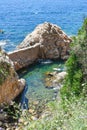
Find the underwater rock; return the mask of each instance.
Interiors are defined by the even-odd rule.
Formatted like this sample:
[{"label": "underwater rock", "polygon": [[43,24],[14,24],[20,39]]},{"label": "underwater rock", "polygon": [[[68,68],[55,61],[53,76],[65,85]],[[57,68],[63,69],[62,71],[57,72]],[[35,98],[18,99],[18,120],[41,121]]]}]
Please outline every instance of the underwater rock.
[{"label": "underwater rock", "polygon": [[0,33],[3,34],[4,34],[4,31],[0,29]]}]

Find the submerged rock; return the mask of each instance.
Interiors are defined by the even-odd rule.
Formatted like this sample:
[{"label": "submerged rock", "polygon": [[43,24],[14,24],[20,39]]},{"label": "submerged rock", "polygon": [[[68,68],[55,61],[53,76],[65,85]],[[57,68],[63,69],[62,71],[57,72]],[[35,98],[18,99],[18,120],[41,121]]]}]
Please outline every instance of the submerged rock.
[{"label": "submerged rock", "polygon": [[3,34],[4,34],[4,31],[0,29],[0,33]]},{"label": "submerged rock", "polygon": [[0,54],[0,104],[3,103],[10,103],[12,99],[13,101],[15,98],[16,97],[21,93],[25,85],[25,80],[23,79],[19,79],[17,74],[14,69],[13,63],[9,58],[7,54],[3,51],[1,49]]}]

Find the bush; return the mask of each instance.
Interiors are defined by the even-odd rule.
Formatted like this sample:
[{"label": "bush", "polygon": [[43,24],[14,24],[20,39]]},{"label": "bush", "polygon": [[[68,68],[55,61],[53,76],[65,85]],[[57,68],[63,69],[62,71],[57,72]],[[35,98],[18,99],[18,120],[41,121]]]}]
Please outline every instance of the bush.
[{"label": "bush", "polygon": [[77,37],[75,38],[74,36],[73,40],[70,57],[69,58],[67,62],[66,63],[67,70],[68,74],[66,78],[64,86],[61,90],[61,94],[64,99],[64,95],[65,96],[69,99],[72,95],[80,96],[83,92],[84,87],[86,92],[87,90],[87,88],[84,84],[84,86],[82,85],[83,83],[86,84],[87,78],[87,19],[85,19],[82,27],[79,31]]}]

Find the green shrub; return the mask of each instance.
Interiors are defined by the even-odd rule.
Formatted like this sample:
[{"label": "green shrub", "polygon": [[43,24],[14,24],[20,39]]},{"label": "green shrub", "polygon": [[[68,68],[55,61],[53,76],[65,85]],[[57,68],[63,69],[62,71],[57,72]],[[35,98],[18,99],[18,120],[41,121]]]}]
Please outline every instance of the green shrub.
[{"label": "green shrub", "polygon": [[2,62],[1,60],[0,65],[0,85],[3,83],[9,74],[9,72],[10,64],[5,62]]},{"label": "green shrub", "polygon": [[67,62],[66,63],[67,70],[68,74],[66,78],[64,86],[61,90],[61,94],[64,99],[64,95],[65,96],[69,99],[72,95],[80,96],[80,94],[82,94],[84,87],[85,89],[86,93],[87,92],[87,88],[84,84],[84,86],[82,84],[84,83],[85,84],[87,80],[87,19],[85,19],[82,27],[79,31],[77,36],[73,38],[73,42],[71,46],[71,51],[70,56]]}]

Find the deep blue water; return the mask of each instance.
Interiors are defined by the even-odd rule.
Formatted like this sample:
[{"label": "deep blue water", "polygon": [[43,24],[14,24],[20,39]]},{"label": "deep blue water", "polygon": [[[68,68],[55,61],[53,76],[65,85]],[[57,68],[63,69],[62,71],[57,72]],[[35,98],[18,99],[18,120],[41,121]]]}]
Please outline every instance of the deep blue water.
[{"label": "deep blue water", "polygon": [[11,51],[15,49],[16,45],[20,44],[20,43],[28,33],[32,32],[37,25],[46,21],[57,24],[58,25],[69,35],[74,35],[76,34],[78,29],[82,24],[83,19],[87,16],[87,0],[0,0],[0,29],[4,30],[5,32],[4,34],[0,34],[0,45],[2,45],[6,51]]}]

